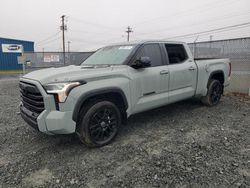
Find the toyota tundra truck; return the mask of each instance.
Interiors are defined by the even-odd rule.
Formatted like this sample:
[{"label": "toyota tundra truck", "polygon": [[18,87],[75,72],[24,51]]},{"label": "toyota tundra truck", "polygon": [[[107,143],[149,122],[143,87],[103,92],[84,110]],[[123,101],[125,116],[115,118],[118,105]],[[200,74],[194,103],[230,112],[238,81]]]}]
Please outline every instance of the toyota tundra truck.
[{"label": "toyota tundra truck", "polygon": [[117,134],[120,126],[126,122],[127,118],[134,114],[162,106],[189,98],[196,98],[200,99],[202,103],[208,106],[213,106],[218,104],[223,93],[224,87],[229,85],[231,70],[231,65],[228,59],[193,59],[191,51],[186,43],[179,42],[157,41],[143,41],[145,42],[125,43],[112,45],[104,47],[98,50],[78,66],[73,65],[57,68],[51,68],[35,71],[27,74],[20,78],[20,89],[21,95],[20,112],[23,119],[30,125],[41,132],[52,135],[57,134],[67,134],[76,133],[81,141],[89,147],[96,147],[105,145],[111,142]]}]

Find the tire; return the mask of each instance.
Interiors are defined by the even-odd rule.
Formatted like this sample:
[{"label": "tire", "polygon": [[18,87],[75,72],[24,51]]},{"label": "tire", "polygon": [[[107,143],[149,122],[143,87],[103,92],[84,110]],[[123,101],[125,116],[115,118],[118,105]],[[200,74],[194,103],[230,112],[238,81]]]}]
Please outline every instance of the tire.
[{"label": "tire", "polygon": [[217,80],[210,80],[208,83],[207,89],[208,87],[207,95],[201,98],[202,103],[208,106],[214,106],[218,104],[221,98],[223,91],[223,85]]},{"label": "tire", "polygon": [[81,116],[79,122],[77,126],[77,134],[82,142],[89,147],[100,147],[108,144],[113,141],[116,136],[118,132],[118,130],[121,124],[121,114],[119,110],[115,104],[109,101],[95,101],[83,107],[84,110],[81,111],[79,115]]}]

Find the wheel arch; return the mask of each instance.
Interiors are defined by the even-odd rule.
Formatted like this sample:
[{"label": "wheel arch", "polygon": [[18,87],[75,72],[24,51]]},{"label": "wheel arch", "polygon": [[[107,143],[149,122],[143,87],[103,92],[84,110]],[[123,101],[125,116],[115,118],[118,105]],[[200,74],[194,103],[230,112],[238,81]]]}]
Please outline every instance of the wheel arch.
[{"label": "wheel arch", "polygon": [[[128,104],[126,96],[123,91],[119,88],[115,87],[108,87],[110,88],[105,88],[97,89],[90,91],[81,95],[80,96],[77,100],[76,104],[74,108],[72,117],[73,121],[77,122],[78,118],[78,115],[82,108],[84,104],[90,100],[90,99],[101,98],[112,98],[112,96],[116,97],[120,97],[118,99],[121,99],[122,101],[121,106],[122,104],[125,111],[125,112],[122,113],[126,113],[127,107],[128,109]],[[113,97],[113,101],[114,100],[116,100],[117,98],[115,99]],[[124,115],[125,117],[125,114],[121,114]],[[125,118],[124,116],[123,118]]]},{"label": "wheel arch", "polygon": [[208,84],[210,80],[214,79],[220,81],[221,84],[223,85],[225,81],[225,76],[223,71],[221,70],[215,70],[217,71],[213,71],[210,75],[208,80]]}]

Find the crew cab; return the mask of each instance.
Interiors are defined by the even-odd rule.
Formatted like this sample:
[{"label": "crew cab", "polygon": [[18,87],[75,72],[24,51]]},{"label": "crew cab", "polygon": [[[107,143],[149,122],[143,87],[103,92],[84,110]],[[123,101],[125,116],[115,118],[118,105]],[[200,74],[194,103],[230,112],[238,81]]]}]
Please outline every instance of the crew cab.
[{"label": "crew cab", "polygon": [[223,93],[224,87],[229,85],[231,70],[231,65],[228,59],[193,59],[192,54],[187,44],[182,42],[156,41],[146,41],[142,42],[126,43],[112,45],[104,47],[98,50],[78,66],[71,65],[59,68],[50,68],[36,71],[26,74],[20,79],[21,102],[20,107],[21,115],[28,124],[40,131],[47,134],[67,134],[76,133],[82,142],[91,147],[102,146],[109,143],[114,139],[118,132],[119,128],[131,115],[189,98],[199,98],[206,106],[213,106],[218,104]]}]

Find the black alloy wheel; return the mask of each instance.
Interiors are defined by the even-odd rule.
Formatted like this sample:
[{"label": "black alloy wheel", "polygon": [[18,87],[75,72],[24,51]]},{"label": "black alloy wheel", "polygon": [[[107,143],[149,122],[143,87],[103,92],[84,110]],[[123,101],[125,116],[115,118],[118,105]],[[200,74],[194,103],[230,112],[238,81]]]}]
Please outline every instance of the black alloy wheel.
[{"label": "black alloy wheel", "polygon": [[113,103],[109,101],[93,101],[91,102],[85,106],[83,106],[83,108],[79,115],[80,117],[80,121],[78,122],[77,129],[76,131],[81,141],[86,145],[90,147],[99,147],[105,145],[109,143],[114,139],[118,132],[119,128],[121,124],[121,115],[120,111],[117,106]]},{"label": "black alloy wheel", "polygon": [[212,105],[213,103],[214,105],[218,103],[220,100],[222,93],[222,87],[220,83],[221,82],[215,82],[212,87],[211,98]]},{"label": "black alloy wheel", "polygon": [[113,138],[117,131],[118,127],[118,117],[114,109],[105,106],[101,108],[94,114],[93,114],[90,120],[89,129],[91,140],[96,143],[101,145],[104,143],[109,142],[109,140]]},{"label": "black alloy wheel", "polygon": [[201,98],[202,103],[208,106],[214,106],[218,104],[220,100],[223,93],[223,84],[218,80],[213,80],[213,79],[208,82],[207,90],[208,88],[207,95]]}]

